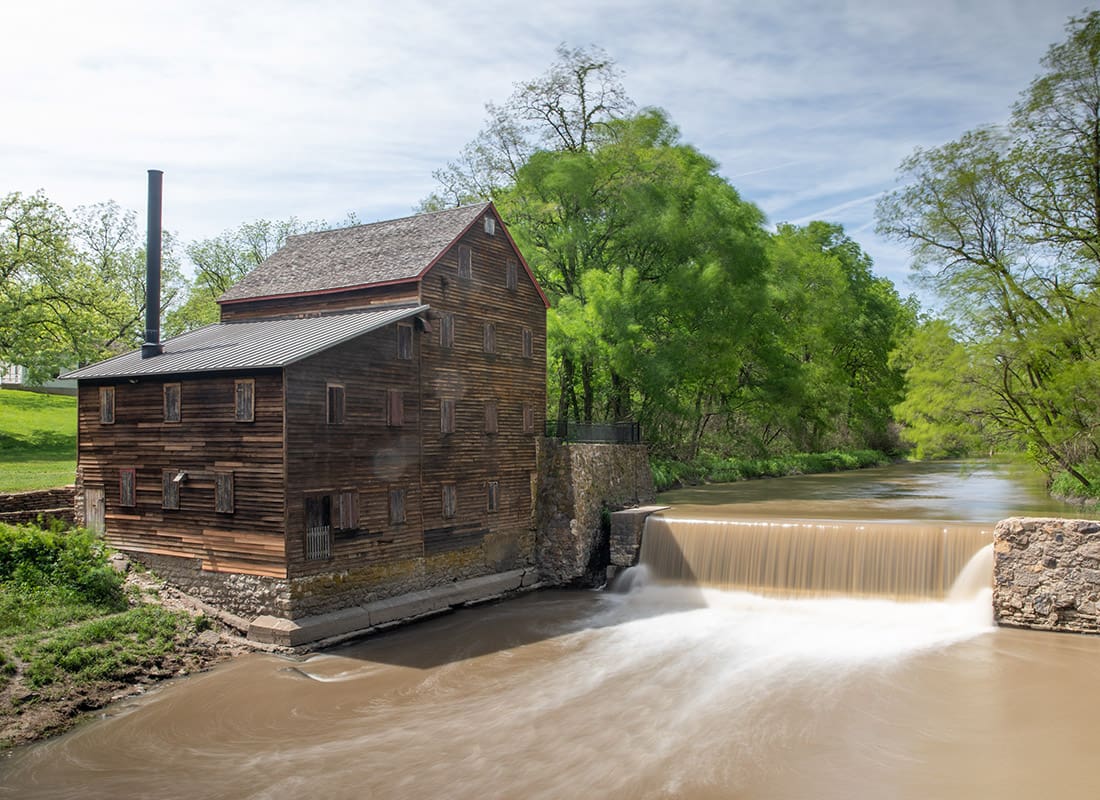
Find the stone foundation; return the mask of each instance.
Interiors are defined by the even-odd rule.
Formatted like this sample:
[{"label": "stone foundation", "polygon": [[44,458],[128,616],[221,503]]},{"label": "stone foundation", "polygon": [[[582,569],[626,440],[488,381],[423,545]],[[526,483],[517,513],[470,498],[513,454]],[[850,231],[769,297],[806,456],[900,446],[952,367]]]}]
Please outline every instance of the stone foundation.
[{"label": "stone foundation", "polygon": [[994,616],[999,625],[1083,633],[1100,633],[1100,619],[1097,606],[1100,601],[1100,521],[1031,518],[1010,518],[997,524],[994,535]]},{"label": "stone foundation", "polygon": [[539,490],[537,506],[538,530],[537,552],[538,564],[544,581],[558,585],[597,585],[605,580],[606,568],[611,562],[609,512],[652,503],[655,493],[645,445],[565,443],[555,439],[540,440],[539,455]]}]

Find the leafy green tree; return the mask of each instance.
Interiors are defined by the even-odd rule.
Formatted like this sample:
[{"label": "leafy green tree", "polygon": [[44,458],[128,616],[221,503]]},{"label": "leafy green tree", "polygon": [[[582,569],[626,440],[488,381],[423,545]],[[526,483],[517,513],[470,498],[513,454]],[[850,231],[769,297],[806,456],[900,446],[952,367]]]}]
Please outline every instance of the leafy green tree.
[{"label": "leafy green tree", "polygon": [[867,447],[890,448],[891,407],[901,400],[904,386],[902,372],[890,365],[890,353],[905,339],[915,323],[915,300],[902,301],[890,281],[873,275],[871,258],[837,225],[818,221],[802,227],[782,223],[770,241],[769,256],[772,268],[771,301],[779,322],[776,334],[788,360],[783,402],[775,404],[764,434],[770,439],[783,436],[797,452],[814,452],[835,447]]},{"label": "leafy green tree", "polygon": [[906,185],[883,199],[878,209],[879,230],[911,245],[916,275],[945,301],[945,308],[979,365],[989,402],[983,405],[982,421],[1029,450],[1048,470],[1063,469],[1087,486],[1088,481],[1075,465],[1100,456],[1095,401],[1083,396],[1079,387],[1095,385],[1100,331],[1096,323],[1100,296],[1100,119],[1100,11],[1069,20],[1066,40],[1050,49],[1042,62],[1044,71],[1021,96],[1006,127],[979,129],[939,148],[918,151],[901,165]]},{"label": "leafy green tree", "polygon": [[[28,197],[15,192],[0,199],[0,361],[25,366],[29,383],[41,382],[57,375],[60,370],[113,355],[139,345],[144,337],[145,274],[144,249],[137,234],[135,216],[110,203],[78,208],[72,216],[40,193]],[[165,241],[162,310],[171,307],[183,285],[170,235]]]}]

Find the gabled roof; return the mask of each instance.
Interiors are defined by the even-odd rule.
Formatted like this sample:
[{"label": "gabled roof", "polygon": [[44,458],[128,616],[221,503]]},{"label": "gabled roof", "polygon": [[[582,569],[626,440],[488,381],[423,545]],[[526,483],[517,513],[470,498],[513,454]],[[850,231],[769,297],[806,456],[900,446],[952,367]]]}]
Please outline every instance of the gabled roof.
[{"label": "gabled roof", "polygon": [[492,205],[486,202],[447,210],[351,227],[289,237],[285,245],[223,294],[218,302],[223,303],[285,295],[298,295],[414,280],[424,273],[452,243],[466,232]]},{"label": "gabled roof", "polygon": [[140,349],[66,374],[67,379],[101,379],[204,372],[218,372],[283,367],[369,332],[427,311],[427,305],[385,306],[367,311],[311,317],[244,321],[213,324],[165,341],[162,354],[142,359]]}]

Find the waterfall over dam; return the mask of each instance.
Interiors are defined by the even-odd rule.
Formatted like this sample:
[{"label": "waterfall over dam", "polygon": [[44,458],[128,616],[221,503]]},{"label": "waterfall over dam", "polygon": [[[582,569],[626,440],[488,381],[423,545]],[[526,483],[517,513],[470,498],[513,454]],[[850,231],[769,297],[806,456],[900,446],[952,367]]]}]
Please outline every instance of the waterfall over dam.
[{"label": "waterfall over dam", "polygon": [[685,519],[668,512],[647,518],[639,560],[652,580],[749,591],[778,597],[849,596],[871,596],[902,600],[944,599],[957,578],[974,555],[992,542],[992,526],[932,521],[895,523],[865,521],[748,519]]}]

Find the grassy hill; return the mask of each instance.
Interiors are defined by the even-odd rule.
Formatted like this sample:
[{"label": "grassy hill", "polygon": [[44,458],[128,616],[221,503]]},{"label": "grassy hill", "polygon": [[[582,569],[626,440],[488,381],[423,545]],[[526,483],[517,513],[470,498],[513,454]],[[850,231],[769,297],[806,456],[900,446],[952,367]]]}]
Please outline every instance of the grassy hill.
[{"label": "grassy hill", "polygon": [[77,436],[77,409],[76,398],[12,390],[0,390],[0,492],[11,492],[55,487],[71,484],[75,476]]}]

